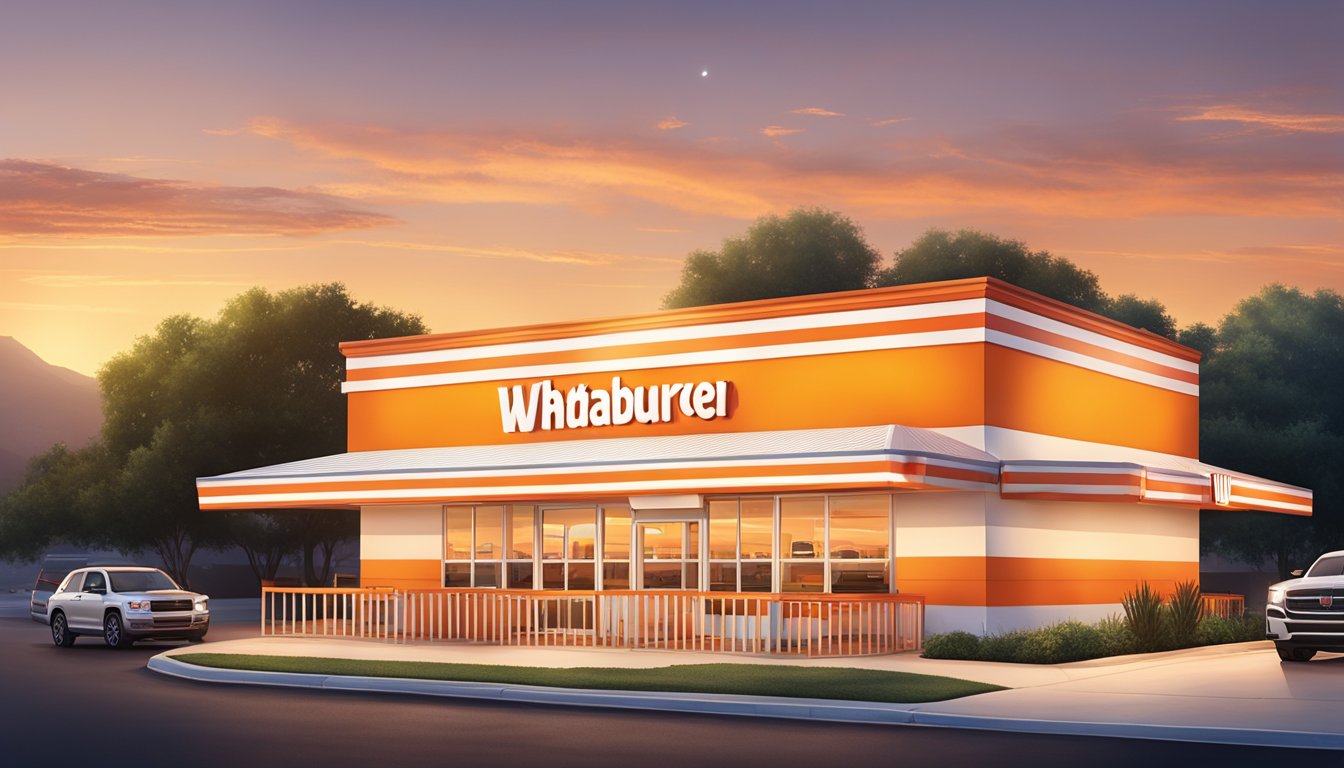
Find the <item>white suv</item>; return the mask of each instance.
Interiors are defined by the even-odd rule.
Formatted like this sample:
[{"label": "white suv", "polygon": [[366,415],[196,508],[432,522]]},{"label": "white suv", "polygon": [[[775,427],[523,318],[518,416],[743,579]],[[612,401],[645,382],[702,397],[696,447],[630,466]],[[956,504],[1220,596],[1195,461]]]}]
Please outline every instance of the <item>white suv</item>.
[{"label": "white suv", "polygon": [[1320,556],[1307,572],[1293,571],[1295,578],[1272,585],[1268,592],[1266,612],[1266,634],[1268,639],[1274,640],[1279,657],[1285,661],[1306,662],[1320,650],[1344,650],[1344,551],[1335,551]]},{"label": "white suv", "polygon": [[171,578],[158,569],[142,567],[107,567],[82,568],[71,572],[47,601],[47,619],[55,646],[65,648],[71,646],[79,635],[101,635],[108,646],[122,649],[138,639],[185,639],[196,642],[203,639],[209,628],[208,597],[181,589]]}]

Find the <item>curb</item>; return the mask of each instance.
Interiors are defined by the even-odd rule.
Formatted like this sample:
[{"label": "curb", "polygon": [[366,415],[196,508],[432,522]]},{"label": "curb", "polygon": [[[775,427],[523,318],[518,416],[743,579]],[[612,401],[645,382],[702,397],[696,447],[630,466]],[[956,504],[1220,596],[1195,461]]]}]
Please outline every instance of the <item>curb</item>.
[{"label": "curb", "polygon": [[428,680],[234,670],[191,665],[161,653],[151,658],[146,667],[157,673],[197,682],[284,687],[350,692],[404,694],[534,704],[644,710],[699,714],[760,717],[858,724],[911,725],[1054,735],[1134,738],[1156,740],[1290,748],[1344,750],[1344,734],[1195,726],[1018,719],[940,713],[916,709],[917,705],[740,695],[583,690],[551,687]]}]

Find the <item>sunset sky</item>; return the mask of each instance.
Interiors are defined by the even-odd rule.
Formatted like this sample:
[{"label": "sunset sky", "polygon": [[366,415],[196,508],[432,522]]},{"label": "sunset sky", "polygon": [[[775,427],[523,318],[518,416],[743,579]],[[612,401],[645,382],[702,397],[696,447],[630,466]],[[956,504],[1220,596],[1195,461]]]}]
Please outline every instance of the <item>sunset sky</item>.
[{"label": "sunset sky", "polygon": [[268,2],[14,4],[0,11],[0,328],[50,361],[88,374],[170,313],[213,316],[228,297],[254,284],[273,289],[339,279],[359,298],[420,314],[435,332],[651,311],[676,282],[682,257],[744,230],[753,218],[803,205],[829,207],[851,216],[886,257],[931,227],[982,229],[1066,256],[1097,272],[1106,291],[1159,297],[1183,323],[1216,320],[1267,281],[1344,290],[1344,2],[872,3]]}]

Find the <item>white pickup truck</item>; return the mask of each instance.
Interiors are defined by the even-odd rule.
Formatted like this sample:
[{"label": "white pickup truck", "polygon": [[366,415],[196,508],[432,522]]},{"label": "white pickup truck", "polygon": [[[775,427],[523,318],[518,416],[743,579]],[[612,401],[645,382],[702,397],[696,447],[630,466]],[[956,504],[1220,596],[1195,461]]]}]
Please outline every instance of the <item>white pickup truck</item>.
[{"label": "white pickup truck", "polygon": [[1279,656],[1283,661],[1308,662],[1318,651],[1327,650],[1344,651],[1344,550],[1321,555],[1306,573],[1294,571],[1295,578],[1272,585],[1268,590],[1266,613],[1266,637],[1274,642]]}]

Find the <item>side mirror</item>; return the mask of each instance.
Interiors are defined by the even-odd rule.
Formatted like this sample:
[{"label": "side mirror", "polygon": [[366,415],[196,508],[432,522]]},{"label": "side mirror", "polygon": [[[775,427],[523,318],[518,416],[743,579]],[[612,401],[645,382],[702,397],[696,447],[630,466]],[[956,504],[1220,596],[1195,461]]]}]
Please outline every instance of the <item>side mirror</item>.
[{"label": "side mirror", "polygon": [[1303,576],[1305,570],[1297,569],[1290,572],[1291,577],[1299,578]]}]

